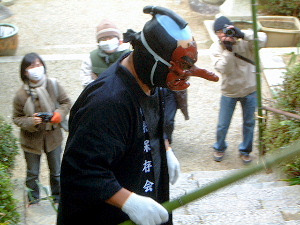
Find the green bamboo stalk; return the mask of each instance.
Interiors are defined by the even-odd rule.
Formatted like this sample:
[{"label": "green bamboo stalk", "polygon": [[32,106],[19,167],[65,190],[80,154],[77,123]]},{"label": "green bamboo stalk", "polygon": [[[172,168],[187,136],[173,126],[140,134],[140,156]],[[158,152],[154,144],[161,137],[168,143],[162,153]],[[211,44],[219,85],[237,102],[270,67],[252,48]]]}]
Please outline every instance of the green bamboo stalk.
[{"label": "green bamboo stalk", "polygon": [[254,40],[255,60],[256,74],[257,94],[257,98],[258,118],[258,132],[259,152],[260,157],[264,154],[263,145],[263,122],[262,105],[261,88],[261,84],[260,67],[259,48],[258,42],[257,27],[257,11],[256,4],[257,6],[256,0],[251,0],[252,6],[252,16],[253,24]]},{"label": "green bamboo stalk", "polygon": [[[162,204],[166,209],[170,212],[189,203],[213,192],[219,189],[238,181],[265,169],[265,166],[270,167],[276,165],[281,162],[293,159],[300,156],[300,140],[295,142],[287,147],[276,151],[279,153],[274,154],[269,157],[262,160],[256,164],[251,165],[241,170],[235,172],[215,182],[211,183],[192,192],[182,196],[176,199]],[[128,220],[118,225],[135,225],[135,223],[130,220]]]}]

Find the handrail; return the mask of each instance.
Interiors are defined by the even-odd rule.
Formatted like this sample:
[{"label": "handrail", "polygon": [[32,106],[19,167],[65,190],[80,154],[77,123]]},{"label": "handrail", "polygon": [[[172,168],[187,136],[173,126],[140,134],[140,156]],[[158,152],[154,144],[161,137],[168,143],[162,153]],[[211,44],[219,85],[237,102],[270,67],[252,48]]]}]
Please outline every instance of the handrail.
[{"label": "handrail", "polygon": [[300,115],[294,114],[289,112],[283,111],[279,109],[274,108],[267,106],[262,106],[262,109],[266,109],[265,110],[273,112],[279,114],[289,117],[299,120],[300,120]]},{"label": "handrail", "polygon": [[[265,169],[265,167],[269,167],[268,168],[281,162],[293,159],[296,157],[300,157],[300,140],[296,141],[289,146],[285,148],[280,148],[277,153],[270,156],[259,162],[255,165],[250,166],[225,177],[215,182],[211,183],[192,192],[188,194],[182,196],[176,199],[162,204],[166,209],[170,212],[189,203],[213,192],[219,189],[238,181]],[[135,223],[130,220],[128,220],[118,225],[134,225]]]}]

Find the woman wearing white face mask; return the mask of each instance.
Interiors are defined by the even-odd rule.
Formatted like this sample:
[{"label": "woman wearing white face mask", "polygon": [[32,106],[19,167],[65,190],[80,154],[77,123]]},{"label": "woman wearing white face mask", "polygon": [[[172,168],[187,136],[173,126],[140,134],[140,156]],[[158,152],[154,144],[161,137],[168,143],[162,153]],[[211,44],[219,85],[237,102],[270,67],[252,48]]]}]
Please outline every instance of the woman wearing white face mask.
[{"label": "woman wearing white face mask", "polygon": [[111,22],[107,20],[103,20],[97,27],[96,32],[96,39],[98,44],[98,48],[92,51],[88,57],[84,60],[81,67],[80,76],[82,83],[83,87],[87,86],[90,83],[94,80],[98,78],[100,74],[104,71],[111,65],[118,60],[120,56],[130,51],[128,43],[124,44],[121,38],[122,36],[120,30],[116,26],[116,25]]},{"label": "woman wearing white face mask", "polygon": [[[39,202],[40,195],[37,181],[39,180],[40,160],[42,152],[46,153],[50,174],[50,180],[51,192],[54,202],[58,202],[59,198],[60,182],[60,166],[62,149],[61,145],[63,137],[59,124],[68,113],[71,107],[71,101],[59,83],[55,83],[46,76],[46,69],[43,60],[35,53],[30,53],[25,55],[21,63],[20,75],[23,82],[24,83],[15,95],[13,103],[13,122],[20,127],[20,140],[21,148],[23,149],[27,167],[26,178],[26,185],[30,190],[28,194],[29,205],[34,204]],[[56,92],[56,87],[58,91],[58,95]],[[53,86],[57,84],[57,87]]]}]

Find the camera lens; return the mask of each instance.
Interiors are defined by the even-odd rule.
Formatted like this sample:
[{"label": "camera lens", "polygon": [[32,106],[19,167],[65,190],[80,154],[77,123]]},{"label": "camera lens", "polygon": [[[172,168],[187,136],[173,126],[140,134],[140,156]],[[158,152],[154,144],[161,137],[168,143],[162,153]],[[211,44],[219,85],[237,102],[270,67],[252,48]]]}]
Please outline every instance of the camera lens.
[{"label": "camera lens", "polygon": [[234,32],[230,29],[229,29],[226,34],[229,36],[233,36],[234,34]]},{"label": "camera lens", "polygon": [[224,34],[225,32],[226,36],[230,37],[234,37],[235,33],[235,30],[230,28],[224,28],[223,31]]}]

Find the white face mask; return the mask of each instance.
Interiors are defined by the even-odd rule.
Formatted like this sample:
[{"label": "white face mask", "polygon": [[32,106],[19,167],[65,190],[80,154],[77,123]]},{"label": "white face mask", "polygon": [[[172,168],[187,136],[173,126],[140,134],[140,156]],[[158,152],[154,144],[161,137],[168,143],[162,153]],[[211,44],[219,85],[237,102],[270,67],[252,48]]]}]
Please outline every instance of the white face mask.
[{"label": "white face mask", "polygon": [[115,37],[111,39],[106,41],[101,41],[99,42],[99,46],[102,50],[107,52],[112,51],[118,48],[119,44],[119,39],[116,37]]},{"label": "white face mask", "polygon": [[44,66],[38,66],[40,67],[31,68],[33,69],[28,69],[27,71],[29,75],[29,79],[31,80],[38,81],[42,79],[45,75],[45,71]]}]

